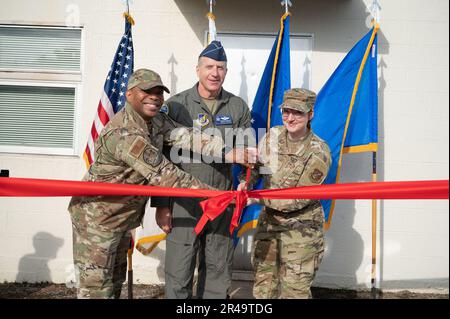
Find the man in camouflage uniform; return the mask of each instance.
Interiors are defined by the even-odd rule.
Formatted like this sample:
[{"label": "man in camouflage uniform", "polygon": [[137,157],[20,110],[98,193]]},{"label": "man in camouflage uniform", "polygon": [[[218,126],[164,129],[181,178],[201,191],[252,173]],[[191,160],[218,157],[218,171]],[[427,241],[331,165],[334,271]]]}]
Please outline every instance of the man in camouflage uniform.
[{"label": "man in camouflage uniform", "polygon": [[[170,92],[162,83],[159,75],[151,70],[141,69],[134,72],[130,78],[126,93],[127,101],[125,107],[116,114],[104,128],[95,144],[95,161],[82,180],[122,184],[155,185],[153,186],[206,189],[211,187],[177,168],[161,154],[163,142],[188,149],[193,145],[195,151],[211,156],[222,156],[225,145],[221,139],[194,132],[192,128],[182,127],[159,111],[164,101],[163,91]],[[130,230],[136,228],[141,222],[148,197],[140,196],[98,196],[94,197],[72,197],[69,206],[73,227],[73,253],[76,273],[79,285],[78,298],[119,298],[121,290],[126,274],[126,254],[130,244]],[[235,160],[237,152],[233,151],[224,155],[227,160]],[[194,137],[200,139],[200,143],[191,143]]]},{"label": "man in camouflage uniform", "polygon": [[[258,203],[265,206],[260,215],[254,241],[252,260],[255,268],[255,280],[253,293],[256,298],[311,298],[310,287],[323,256],[324,244],[323,224],[324,220],[323,208],[318,200],[295,199],[289,200],[279,200],[269,199],[257,200],[251,199],[250,203]],[[330,150],[326,143],[314,134],[310,128],[310,122],[313,116],[313,107],[316,97],[315,93],[304,89],[292,89],[285,92],[283,102],[281,106],[283,125],[274,127],[265,135],[259,144],[260,151],[259,160],[264,164],[258,171],[252,171],[252,181],[262,174],[264,181],[264,188],[273,189],[317,185],[321,184],[326,177],[331,163]],[[239,189],[245,187],[242,182]]]},{"label": "man in camouflage uniform", "polygon": [[[173,198],[170,203],[166,199],[157,201],[152,198],[152,206],[157,207],[156,217],[158,225],[168,233],[166,242],[165,281],[166,298],[181,299],[191,298],[193,294],[193,280],[198,254],[198,278],[196,294],[197,298],[226,298],[231,285],[232,267],[232,259],[234,251],[233,241],[229,230],[232,214],[232,207],[228,208],[221,216],[206,225],[202,233],[197,237],[193,230],[202,215],[197,199]],[[228,92],[222,87],[227,71],[227,60],[225,52],[220,42],[214,41],[200,53],[197,68],[198,82],[193,87],[170,98],[166,104],[165,112],[178,122],[195,127],[203,131],[214,130],[219,131],[229,147],[241,147],[246,144],[239,136],[247,135],[249,144],[256,144],[250,128],[245,134],[244,130],[251,127],[251,117],[247,104],[240,98]],[[188,153],[179,166],[202,181],[222,190],[232,190],[232,165],[228,163],[193,162]],[[241,129],[242,135],[236,133]]]}]

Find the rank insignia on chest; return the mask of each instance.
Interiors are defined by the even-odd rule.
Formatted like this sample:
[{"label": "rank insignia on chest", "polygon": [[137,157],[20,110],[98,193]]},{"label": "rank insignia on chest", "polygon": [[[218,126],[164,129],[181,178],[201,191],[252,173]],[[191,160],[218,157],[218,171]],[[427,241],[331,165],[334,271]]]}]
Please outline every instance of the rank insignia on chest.
[{"label": "rank insignia on chest", "polygon": [[228,115],[216,115],[215,120],[215,124],[218,125],[229,125],[233,124],[232,117]]},{"label": "rank insignia on chest", "polygon": [[164,104],[163,104],[160,110],[161,113],[167,114],[169,113],[169,109],[168,105]]},{"label": "rank insignia on chest", "polygon": [[198,125],[202,127],[205,126],[209,124],[209,120],[206,114],[202,113],[200,113],[199,115],[198,113],[198,117],[196,121],[195,121]]}]

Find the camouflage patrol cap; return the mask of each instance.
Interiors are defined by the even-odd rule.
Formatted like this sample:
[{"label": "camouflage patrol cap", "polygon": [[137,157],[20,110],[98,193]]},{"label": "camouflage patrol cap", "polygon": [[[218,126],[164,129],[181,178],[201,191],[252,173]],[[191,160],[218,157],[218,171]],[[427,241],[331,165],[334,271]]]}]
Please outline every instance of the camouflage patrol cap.
[{"label": "camouflage patrol cap", "polygon": [[134,71],[130,78],[128,83],[127,90],[129,90],[137,86],[138,87],[143,90],[148,90],[159,86],[163,88],[167,93],[170,93],[169,89],[163,85],[161,78],[159,74],[151,70],[147,69],[139,69]]},{"label": "camouflage patrol cap", "polygon": [[283,102],[279,108],[287,108],[297,110],[303,112],[308,112],[312,110],[316,99],[316,93],[312,91],[306,89],[300,88],[296,88],[285,91],[284,95]]}]

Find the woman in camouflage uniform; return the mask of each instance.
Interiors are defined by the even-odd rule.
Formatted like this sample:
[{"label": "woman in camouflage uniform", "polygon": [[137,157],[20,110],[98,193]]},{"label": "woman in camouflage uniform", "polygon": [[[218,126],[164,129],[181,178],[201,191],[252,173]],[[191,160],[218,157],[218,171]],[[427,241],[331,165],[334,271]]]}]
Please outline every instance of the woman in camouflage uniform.
[{"label": "woman in camouflage uniform", "polygon": [[[265,206],[260,215],[252,253],[252,261],[255,268],[255,281],[253,291],[255,298],[311,298],[310,287],[323,256],[324,246],[323,224],[324,220],[323,208],[318,200],[296,199],[289,200],[251,199],[248,204],[258,203]],[[330,150],[326,143],[314,134],[310,128],[316,94],[306,89],[293,89],[285,92],[283,103],[280,107],[282,112],[283,126],[274,127],[264,136],[259,145],[261,166],[258,171],[253,171],[251,181],[255,181],[259,177],[263,177],[265,188],[272,189],[316,185],[321,184],[325,179],[331,164]],[[240,183],[239,189],[244,188],[244,183]]]}]

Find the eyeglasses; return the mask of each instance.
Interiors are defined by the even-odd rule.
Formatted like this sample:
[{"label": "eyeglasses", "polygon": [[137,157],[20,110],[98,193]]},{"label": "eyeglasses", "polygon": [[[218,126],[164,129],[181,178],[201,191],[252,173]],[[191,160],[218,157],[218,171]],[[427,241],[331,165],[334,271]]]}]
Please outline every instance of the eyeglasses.
[{"label": "eyeglasses", "polygon": [[306,116],[307,116],[308,113],[299,111],[298,110],[286,109],[282,109],[282,117],[287,119],[290,116],[288,115],[292,115],[295,119],[300,119]]}]

